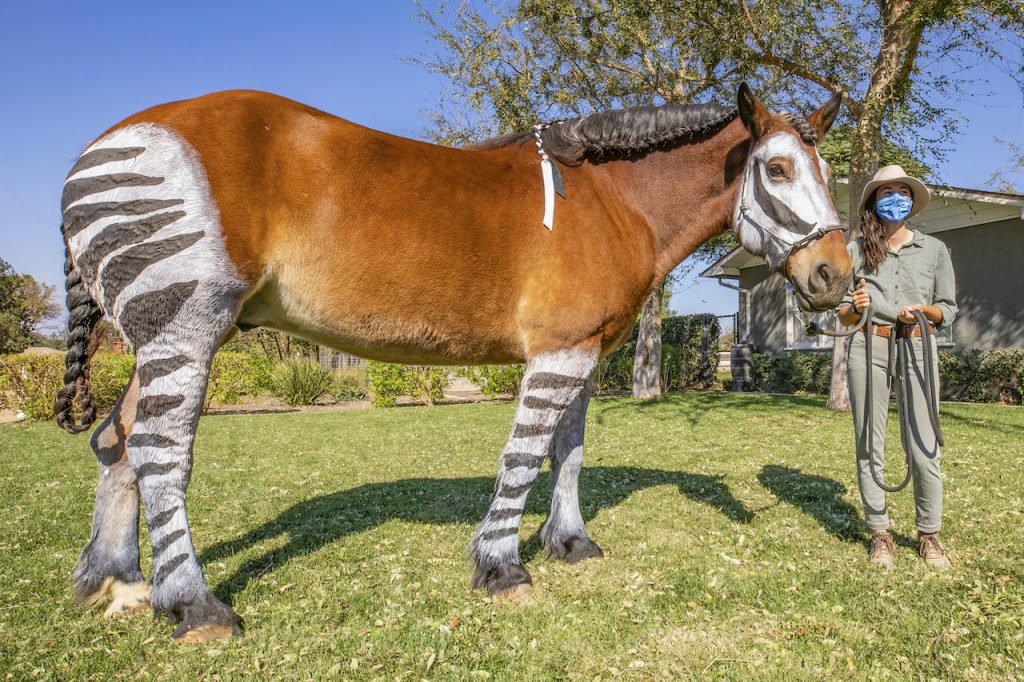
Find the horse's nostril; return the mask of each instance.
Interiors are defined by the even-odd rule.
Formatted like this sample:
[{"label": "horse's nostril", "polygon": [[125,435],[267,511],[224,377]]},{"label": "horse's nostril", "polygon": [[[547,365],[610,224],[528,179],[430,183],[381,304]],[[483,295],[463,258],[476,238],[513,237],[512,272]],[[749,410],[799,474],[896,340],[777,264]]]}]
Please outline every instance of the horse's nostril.
[{"label": "horse's nostril", "polygon": [[833,279],[833,274],[830,266],[826,263],[822,263],[817,267],[818,274],[823,281],[826,288],[830,285]]}]

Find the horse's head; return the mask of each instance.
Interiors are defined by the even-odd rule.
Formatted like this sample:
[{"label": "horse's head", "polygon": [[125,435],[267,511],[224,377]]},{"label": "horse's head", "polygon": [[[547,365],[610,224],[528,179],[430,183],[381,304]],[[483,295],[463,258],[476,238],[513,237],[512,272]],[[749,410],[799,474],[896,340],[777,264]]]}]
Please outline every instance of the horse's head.
[{"label": "horse's head", "polygon": [[852,264],[847,251],[841,222],[827,187],[831,169],[818,153],[814,143],[823,137],[836,117],[841,100],[838,95],[804,120],[791,115],[770,113],[744,83],[739,87],[738,104],[740,118],[752,136],[751,149],[744,168],[734,215],[734,232],[747,251],[764,257],[771,269],[780,273],[792,283],[799,305],[806,310],[826,310],[837,306],[852,280]]}]

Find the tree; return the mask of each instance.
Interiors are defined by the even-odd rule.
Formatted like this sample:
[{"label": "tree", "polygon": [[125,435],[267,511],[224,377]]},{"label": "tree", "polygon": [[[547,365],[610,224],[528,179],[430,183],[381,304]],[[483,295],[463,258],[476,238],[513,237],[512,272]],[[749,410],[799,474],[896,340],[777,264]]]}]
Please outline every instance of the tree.
[{"label": "tree", "polygon": [[[798,77],[787,90],[797,97],[810,84],[841,94],[852,125],[849,165],[849,238],[859,229],[859,201],[862,190],[879,167],[885,136],[906,143],[926,158],[942,158],[942,142],[955,134],[957,119],[954,104],[971,92],[970,69],[980,56],[1008,68],[1019,86],[1024,87],[1024,70],[1007,55],[1018,49],[1024,36],[1024,5],[1014,0],[882,0],[860,3],[843,0],[820,0],[814,3],[768,0],[750,6],[743,0],[735,1],[738,14],[726,8],[722,13],[734,28],[728,34],[737,60],[754,62]],[[831,409],[850,409],[846,390],[845,339],[838,339],[834,348],[832,382],[828,404]]]},{"label": "tree", "polygon": [[1002,169],[996,171],[988,178],[988,184],[995,187],[996,191],[1018,194],[1024,190],[1019,188],[1015,181],[1019,181],[1024,175],[1024,143],[1003,140],[996,138],[996,142],[1006,146],[1011,158],[1007,165]]},{"label": "tree", "polygon": [[[971,92],[970,69],[980,59],[996,61],[1024,86],[1024,70],[1007,56],[1019,47],[1024,31],[1024,5],[1017,0],[829,0],[691,1],[684,3],[660,0],[521,0],[506,12],[473,10],[461,2],[453,17],[421,11],[444,51],[437,59],[420,62],[451,80],[451,98],[467,106],[434,111],[438,140],[454,142],[493,133],[527,129],[536,122],[616,106],[667,101],[732,100],[738,80],[748,79],[766,102],[798,111],[821,98],[821,89],[842,96],[849,133],[850,237],[860,226],[856,208],[863,187],[878,168],[886,138],[926,161],[941,158],[958,125],[955,103]],[[845,407],[844,346],[837,342],[830,407]],[[722,251],[723,241],[699,251],[696,257]],[[660,306],[644,306],[653,313]]]},{"label": "tree", "polygon": [[37,328],[41,322],[58,314],[59,306],[53,301],[54,287],[37,281],[31,275],[20,275],[5,261],[0,257],[0,354],[19,352],[40,340]]},{"label": "tree", "polygon": [[[449,78],[452,98],[467,105],[460,108],[446,105],[431,113],[435,129],[429,134],[438,143],[461,144],[504,132],[525,131],[538,122],[583,115],[615,107],[672,102],[685,103],[714,99],[733,101],[739,80],[759,81],[758,73],[740,62],[728,62],[720,40],[698,20],[698,13],[705,11],[701,3],[678,3],[667,0],[522,0],[507,13],[481,12],[461,4],[453,16],[421,9],[421,15],[445,50],[445,54],[421,64]],[[660,328],[666,287],[664,282],[655,287],[642,307],[634,371],[634,397],[654,398],[662,394]],[[737,246],[730,233],[707,242],[694,257],[699,260],[715,259]],[[771,86],[763,82],[762,92]]]}]

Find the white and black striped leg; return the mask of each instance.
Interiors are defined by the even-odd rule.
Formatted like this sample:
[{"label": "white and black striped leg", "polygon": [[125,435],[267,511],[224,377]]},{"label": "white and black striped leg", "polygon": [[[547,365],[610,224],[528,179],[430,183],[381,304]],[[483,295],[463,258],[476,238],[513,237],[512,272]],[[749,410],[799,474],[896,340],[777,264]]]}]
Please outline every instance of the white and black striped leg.
[{"label": "white and black striped leg", "polygon": [[584,389],[566,412],[555,435],[551,451],[553,488],[550,514],[541,532],[541,542],[549,558],[575,563],[590,558],[603,558],[603,553],[599,546],[591,540],[585,530],[578,499],[578,479],[582,467],[585,423],[586,415],[593,383],[591,378]]},{"label": "white and black striped leg", "polygon": [[134,376],[109,415],[94,432],[91,445],[99,463],[99,478],[90,540],[83,550],[72,578],[77,602],[96,605],[109,596],[112,600],[106,611],[107,616],[129,613],[147,606],[150,587],[144,580],[139,561],[139,494],[135,472],[128,460],[125,443],[134,421],[138,379]]},{"label": "white and black striped leg", "polygon": [[500,458],[496,483],[489,510],[471,543],[471,553],[476,563],[473,586],[486,587],[493,596],[514,598],[525,593],[532,581],[520,558],[518,548],[518,530],[529,491],[550,448],[553,436],[566,412],[587,388],[588,380],[598,361],[597,351],[571,349],[537,355],[528,362],[521,389],[521,396],[512,431]]}]

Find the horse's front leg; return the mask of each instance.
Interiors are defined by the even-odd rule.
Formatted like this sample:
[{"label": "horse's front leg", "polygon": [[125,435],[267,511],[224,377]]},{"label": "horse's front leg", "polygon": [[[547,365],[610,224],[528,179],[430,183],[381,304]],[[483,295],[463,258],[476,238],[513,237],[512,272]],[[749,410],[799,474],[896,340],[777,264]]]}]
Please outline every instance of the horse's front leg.
[{"label": "horse's front leg", "polygon": [[589,379],[598,362],[598,350],[575,348],[536,355],[529,360],[522,383],[520,400],[511,434],[500,457],[497,478],[489,509],[471,544],[471,552],[477,565],[472,585],[476,587],[486,586],[493,597],[517,599],[528,595],[532,581],[520,558],[518,547],[518,531],[527,497],[562,419],[588,387]]},{"label": "horse's front leg", "polygon": [[575,563],[588,558],[603,558],[603,553],[599,546],[591,540],[585,530],[578,499],[578,479],[582,467],[585,421],[593,381],[591,376],[586,386],[566,412],[555,434],[551,452],[553,485],[550,515],[541,532],[541,542],[549,558]]}]

